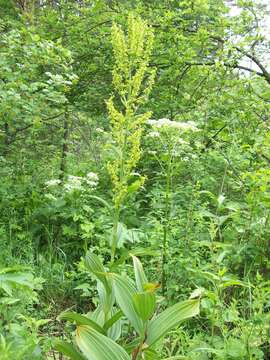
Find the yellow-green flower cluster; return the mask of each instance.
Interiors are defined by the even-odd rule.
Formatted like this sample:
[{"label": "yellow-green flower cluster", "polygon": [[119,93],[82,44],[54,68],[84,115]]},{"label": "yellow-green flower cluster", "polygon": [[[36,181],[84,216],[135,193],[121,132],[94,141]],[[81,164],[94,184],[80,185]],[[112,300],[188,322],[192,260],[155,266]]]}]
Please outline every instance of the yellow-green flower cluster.
[{"label": "yellow-green flower cluster", "polygon": [[137,165],[141,155],[141,139],[144,125],[151,115],[150,111],[139,115],[139,106],[145,103],[153,85],[155,70],[149,68],[149,64],[153,43],[153,34],[151,28],[141,19],[130,15],[128,19],[128,27],[126,35],[120,26],[114,24],[112,30],[112,39],[115,61],[115,65],[113,71],[113,84],[116,92],[115,96],[110,98],[107,104],[111,125],[111,131],[114,145],[117,155],[114,159],[109,162],[107,167],[113,184],[114,200],[115,207],[119,209],[127,194],[131,191],[138,189],[144,182],[144,177],[137,179],[135,185],[131,183],[132,173]]}]

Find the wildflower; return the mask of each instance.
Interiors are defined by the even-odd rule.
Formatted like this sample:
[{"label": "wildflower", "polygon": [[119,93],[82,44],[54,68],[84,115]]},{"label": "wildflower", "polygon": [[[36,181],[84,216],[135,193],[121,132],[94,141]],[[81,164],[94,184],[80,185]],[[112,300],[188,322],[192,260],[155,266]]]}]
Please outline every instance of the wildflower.
[{"label": "wildflower", "polygon": [[46,186],[49,187],[53,187],[59,185],[61,182],[61,180],[57,179],[53,179],[51,180],[50,180],[46,182],[45,183]]},{"label": "wildflower", "polygon": [[88,184],[91,188],[95,188],[97,186],[97,182],[89,180],[86,179],[86,180],[87,186]]},{"label": "wildflower", "polygon": [[97,174],[93,172],[89,172],[88,174],[87,172],[86,179],[85,178],[87,185],[91,187],[91,188],[95,188],[97,186],[99,179],[98,175]]},{"label": "wildflower", "polygon": [[67,192],[71,192],[75,190],[81,190],[82,184],[82,182],[83,178],[78,176],[69,175],[67,179],[68,180],[64,187]]},{"label": "wildflower", "polygon": [[89,180],[92,180],[97,182],[99,179],[97,174],[93,172],[88,172],[86,176]]},{"label": "wildflower", "polygon": [[160,133],[157,131],[151,131],[148,135],[148,136],[153,138],[158,137],[160,137]]},{"label": "wildflower", "polygon": [[152,119],[147,121],[148,124],[156,128],[166,128],[177,129],[183,132],[188,131],[198,131],[198,129],[193,121],[183,122],[178,122],[174,121],[164,118],[158,120],[154,120]]}]

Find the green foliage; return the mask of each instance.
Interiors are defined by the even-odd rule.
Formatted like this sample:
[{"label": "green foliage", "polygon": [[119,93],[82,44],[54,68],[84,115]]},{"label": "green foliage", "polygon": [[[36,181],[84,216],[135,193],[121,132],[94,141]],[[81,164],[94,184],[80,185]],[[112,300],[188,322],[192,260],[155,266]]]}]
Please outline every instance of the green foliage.
[{"label": "green foliage", "polygon": [[[0,0],[0,116],[0,357],[4,359],[61,359],[62,354],[73,359],[102,358],[213,360],[269,359],[270,355],[269,332],[269,242],[270,234],[269,211],[269,89],[270,79],[268,63],[269,42],[268,27],[269,5],[262,0],[230,2],[221,0],[166,1],[148,0],[104,1]],[[55,319],[64,310],[61,318],[69,320],[65,325]],[[51,342],[51,336],[59,338],[55,346]],[[200,297],[200,316],[190,316],[197,313]],[[43,287],[38,277],[44,278]]]},{"label": "green foliage", "polygon": [[17,266],[12,268],[2,268],[0,271],[0,312],[1,316],[0,327],[0,346],[1,358],[4,360],[15,358],[21,360],[28,358],[35,359],[42,359],[41,339],[38,333],[39,328],[51,320],[36,320],[26,315],[30,308],[38,302],[37,290],[41,290],[41,279],[35,278],[29,269]]},{"label": "green foliage", "polygon": [[[76,335],[76,344],[86,358],[101,359],[118,359],[116,358],[130,359],[129,352],[132,356],[132,359],[144,358],[144,354],[155,350],[154,346],[156,342],[166,335],[172,329],[179,325],[182,321],[197,315],[199,311],[200,298],[192,299],[174,305],[168,308],[159,314],[154,314],[156,311],[156,296],[153,289],[149,284],[145,276],[143,268],[138,258],[133,256],[134,266],[134,271],[140,275],[140,279],[144,278],[145,283],[141,284],[145,289],[144,293],[140,291],[129,277],[107,272],[95,254],[88,252],[86,260],[87,267],[93,275],[97,278],[99,293],[99,305],[95,311],[85,316],[70,312],[61,314],[60,318],[71,322],[75,322],[77,326]],[[112,333],[108,332],[108,322],[114,327],[121,318],[121,314],[127,318],[137,334],[137,339],[134,340],[134,345],[128,343],[128,353],[123,349],[127,346],[122,347],[112,340]],[[56,347],[72,359],[76,359],[77,353],[73,355],[68,348],[72,345],[67,345],[67,349],[60,343],[56,343]],[[113,320],[116,314],[111,312],[115,301],[121,311],[119,316]],[[99,322],[101,318],[93,315],[99,310],[104,313],[103,322]],[[128,341],[129,335],[126,335],[124,327],[120,323],[121,339],[124,334]],[[96,321],[92,321],[95,317]]]}]

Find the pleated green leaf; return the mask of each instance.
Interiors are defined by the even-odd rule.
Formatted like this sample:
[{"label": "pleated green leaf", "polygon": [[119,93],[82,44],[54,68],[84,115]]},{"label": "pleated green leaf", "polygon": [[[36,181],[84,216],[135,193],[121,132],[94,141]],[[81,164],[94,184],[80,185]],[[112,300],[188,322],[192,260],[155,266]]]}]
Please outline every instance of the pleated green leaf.
[{"label": "pleated green leaf", "polygon": [[108,320],[106,322],[104,325],[104,330],[106,330],[106,331],[111,328],[114,324],[120,320],[123,315],[123,313],[120,309],[119,311],[115,312],[113,316]]},{"label": "pleated green leaf", "polygon": [[116,301],[118,305],[130,322],[137,332],[141,335],[143,334],[144,328],[142,319],[138,316],[133,303],[133,297],[137,292],[134,284],[131,279],[113,273],[113,284]]},{"label": "pleated green leaf", "polygon": [[130,357],[126,351],[119,345],[109,338],[101,334],[92,328],[88,326],[79,326],[76,331],[76,341],[78,346],[86,358],[88,360],[130,360]]},{"label": "pleated green leaf", "polygon": [[136,256],[132,256],[136,283],[138,290],[138,291],[143,292],[144,290],[144,285],[149,282],[148,281],[143,269],[143,267],[140,261]]},{"label": "pleated green leaf", "polygon": [[143,351],[143,359],[146,360],[161,360],[161,358],[160,358],[155,350],[148,348]]},{"label": "pleated green leaf", "polygon": [[64,355],[68,357],[72,360],[85,360],[86,358],[71,344],[67,342],[60,340],[56,340],[53,347],[58,351]]},{"label": "pleated green leaf", "polygon": [[97,331],[105,335],[106,333],[102,327],[94,321],[88,317],[82,315],[75,312],[62,312],[64,313],[60,314],[58,318],[61,320],[66,320],[70,322],[75,322],[77,326],[78,325],[88,325],[95,329]]},{"label": "pleated green leaf", "polygon": [[153,315],[155,310],[156,304],[156,298],[154,293],[152,292],[141,292],[143,293],[138,293],[134,295],[133,299],[133,303],[136,311],[140,318],[145,322],[150,319]]},{"label": "pleated green leaf", "polygon": [[[110,313],[114,304],[115,300],[115,298],[112,289],[109,290],[107,291],[104,285],[105,284],[98,280],[97,281],[97,289],[99,296],[100,305],[105,313]],[[111,284],[108,276],[106,280],[108,284],[109,285],[111,289]]]},{"label": "pleated green leaf", "polygon": [[111,287],[106,275],[106,271],[103,265],[97,255],[89,251],[86,253],[85,260],[85,264],[86,268],[98,278],[103,284],[105,288],[107,293],[110,293]]},{"label": "pleated green leaf", "polygon": [[[112,320],[113,324],[111,325],[107,331],[107,336],[111,338],[112,340],[116,341],[121,337],[122,327],[122,322],[119,320],[119,316],[118,316],[115,318],[112,317],[110,320]],[[121,309],[120,312],[113,308],[111,313],[110,316],[112,316],[116,313],[121,314],[121,318],[123,315]],[[107,321],[104,325],[104,329],[105,329],[105,325],[109,325]],[[118,320],[115,319],[117,319],[118,317]]]},{"label": "pleated green leaf", "polygon": [[199,310],[200,300],[198,299],[192,299],[178,303],[170,307],[164,311],[156,317],[151,320],[148,327],[146,343],[150,346],[152,345],[162,337],[165,335],[172,329],[178,325],[184,320],[195,316],[199,314]]}]

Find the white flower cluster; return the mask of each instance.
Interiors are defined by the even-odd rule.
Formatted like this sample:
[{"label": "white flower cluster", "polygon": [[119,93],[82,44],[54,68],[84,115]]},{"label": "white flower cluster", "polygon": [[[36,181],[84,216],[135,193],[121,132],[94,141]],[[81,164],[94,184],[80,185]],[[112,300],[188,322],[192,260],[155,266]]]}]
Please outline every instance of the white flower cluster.
[{"label": "white flower cluster", "polygon": [[160,137],[160,133],[157,131],[152,131],[147,135],[152,138],[159,137]]},{"label": "white flower cluster", "polygon": [[65,185],[64,183],[64,188],[67,192],[71,192],[75,190],[81,190],[82,188],[82,186],[83,178],[78,176],[69,175],[67,179],[67,183]]},{"label": "white flower cluster", "polygon": [[[99,179],[97,174],[93,172],[88,172],[85,177],[76,176],[70,175],[68,175],[67,180],[64,185],[63,187],[66,192],[72,192],[75,190],[83,190],[87,187],[93,189],[97,187]],[[53,179],[46,182],[45,181],[45,185],[48,187],[54,187],[60,184],[61,184],[61,180],[57,179]]]},{"label": "white flower cluster", "polygon": [[97,186],[99,179],[97,174],[92,172],[88,172],[90,173],[87,173],[86,177],[86,181],[89,186],[93,188],[95,188]]},{"label": "white flower cluster", "polygon": [[188,131],[198,131],[198,129],[193,121],[183,122],[179,122],[173,121],[165,118],[161,118],[163,119],[155,120],[151,119],[147,121],[147,123],[157,129],[160,128],[166,128],[177,129],[183,132]]},{"label": "white flower cluster", "polygon": [[90,172],[84,177],[69,175],[67,179],[67,183],[64,185],[64,189],[68,192],[71,192],[75,190],[83,190],[86,184],[87,185],[92,189],[96,188],[98,184],[99,179],[97,174],[93,172]]},{"label": "white flower cluster", "polygon": [[57,179],[52,179],[46,182],[45,183],[46,186],[49,187],[53,187],[59,185],[61,182],[61,180]]}]

